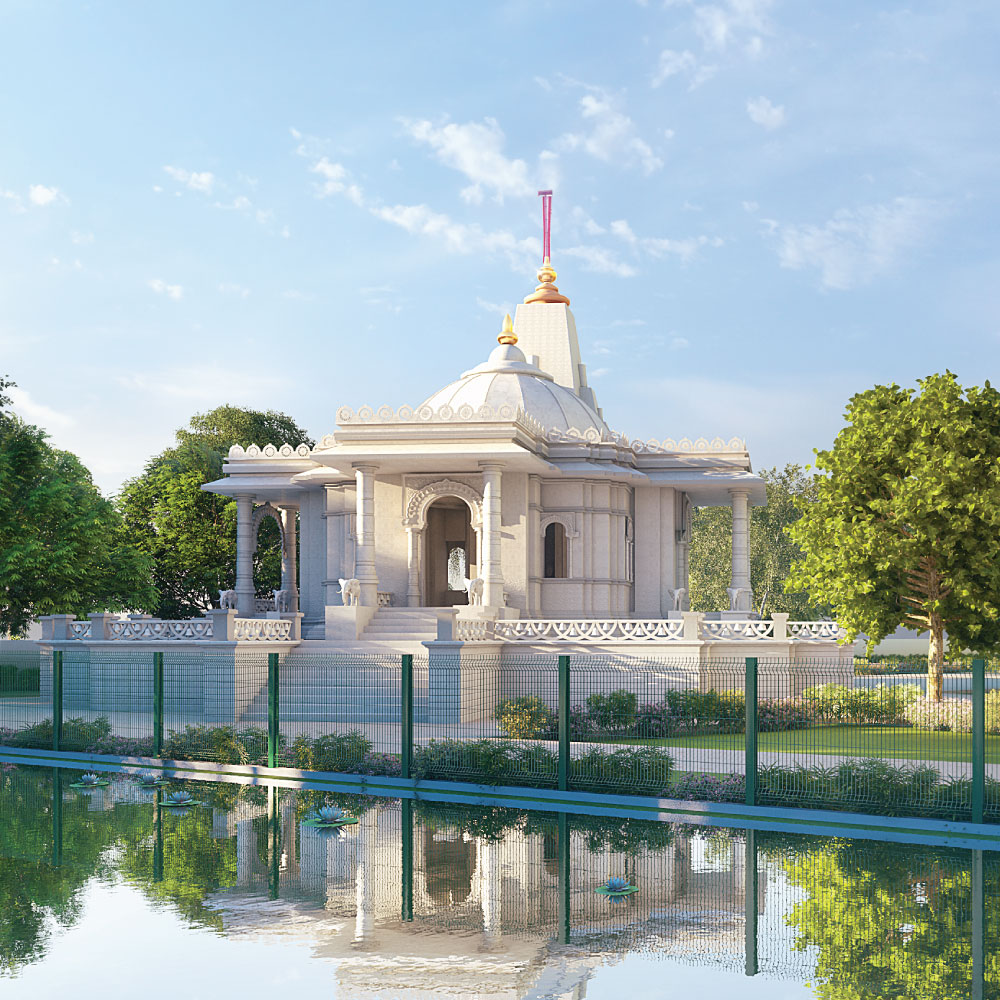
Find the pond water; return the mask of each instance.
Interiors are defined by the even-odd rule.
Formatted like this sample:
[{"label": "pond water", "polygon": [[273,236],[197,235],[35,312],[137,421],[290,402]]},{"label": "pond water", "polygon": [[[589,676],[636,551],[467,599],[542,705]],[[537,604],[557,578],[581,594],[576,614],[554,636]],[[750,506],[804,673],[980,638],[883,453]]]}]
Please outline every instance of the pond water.
[{"label": "pond water", "polygon": [[[963,849],[702,828],[676,824],[515,811],[202,781],[172,782],[167,790],[145,790],[132,775],[115,775],[101,788],[73,788],[81,772],[0,764],[0,966],[0,998],[242,998],[301,996],[347,1000],[412,1000],[443,997],[515,1000],[681,997],[784,998],[959,998],[1000,996],[1000,855]],[[315,826],[315,809],[333,803],[357,821],[334,830]],[[639,889],[621,899],[594,891],[612,875]],[[172,790],[188,790],[196,804],[174,809],[164,802]]]}]

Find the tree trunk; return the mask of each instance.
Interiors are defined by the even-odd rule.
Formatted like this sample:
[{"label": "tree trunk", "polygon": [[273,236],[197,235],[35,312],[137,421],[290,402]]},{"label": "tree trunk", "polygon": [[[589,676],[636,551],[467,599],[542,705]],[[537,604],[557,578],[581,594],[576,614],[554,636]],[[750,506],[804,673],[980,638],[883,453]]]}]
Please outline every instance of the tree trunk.
[{"label": "tree trunk", "polygon": [[930,634],[928,660],[927,689],[927,698],[936,701],[942,701],[943,674],[944,634],[942,618],[933,613],[930,617]]}]

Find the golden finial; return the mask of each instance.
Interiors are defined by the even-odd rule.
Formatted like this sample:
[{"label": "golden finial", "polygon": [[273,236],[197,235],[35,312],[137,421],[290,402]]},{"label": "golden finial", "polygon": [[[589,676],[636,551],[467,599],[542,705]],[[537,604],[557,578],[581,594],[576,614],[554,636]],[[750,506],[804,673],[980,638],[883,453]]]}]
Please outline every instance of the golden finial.
[{"label": "golden finial", "polygon": [[537,273],[537,279],[539,283],[534,292],[523,300],[526,304],[535,302],[558,303],[570,304],[570,300],[559,292],[554,283],[557,277],[557,273],[551,264],[550,259],[547,255]]},{"label": "golden finial", "polygon": [[498,337],[498,342],[502,345],[516,345],[518,339],[513,329],[513,325],[511,317],[508,312],[505,316],[501,333]]}]

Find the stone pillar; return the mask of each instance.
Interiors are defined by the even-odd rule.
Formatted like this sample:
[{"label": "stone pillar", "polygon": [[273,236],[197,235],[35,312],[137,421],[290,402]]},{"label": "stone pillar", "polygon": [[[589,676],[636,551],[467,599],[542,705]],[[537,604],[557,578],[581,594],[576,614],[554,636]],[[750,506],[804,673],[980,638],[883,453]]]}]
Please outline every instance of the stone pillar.
[{"label": "stone pillar", "polygon": [[731,606],[729,610],[748,613],[752,611],[752,595],[750,575],[749,540],[749,492],[744,490],[730,490],[732,506],[732,571],[730,588]]},{"label": "stone pillar", "polygon": [[296,580],[297,575],[296,560],[297,538],[296,518],[297,508],[293,507],[281,507],[282,551],[281,588],[289,592],[290,601],[288,611],[297,613],[299,609],[299,595]]},{"label": "stone pillar", "polygon": [[356,507],[356,531],[355,568],[354,575],[361,585],[360,606],[377,608],[377,595],[378,583],[375,564],[374,484],[376,467],[368,465],[355,466],[357,488]]},{"label": "stone pillar", "polygon": [[253,575],[253,564],[254,540],[252,536],[253,496],[248,494],[237,494],[235,498],[237,505],[237,544],[236,577],[237,610],[240,617],[255,617],[255,589]]},{"label": "stone pillar", "polygon": [[415,525],[407,525],[408,557],[407,607],[421,607],[421,546],[423,538],[423,531]]},{"label": "stone pillar", "polygon": [[488,607],[503,607],[503,588],[504,584],[501,567],[501,483],[502,465],[491,463],[482,465],[483,473],[483,531],[482,574],[484,582],[483,604]]}]

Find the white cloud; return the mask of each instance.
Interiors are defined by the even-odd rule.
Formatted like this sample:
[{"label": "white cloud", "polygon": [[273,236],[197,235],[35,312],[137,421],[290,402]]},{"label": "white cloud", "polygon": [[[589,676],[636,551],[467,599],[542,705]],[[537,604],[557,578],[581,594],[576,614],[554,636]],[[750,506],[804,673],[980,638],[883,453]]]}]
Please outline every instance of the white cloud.
[{"label": "white cloud", "polygon": [[776,226],[780,239],[778,251],[781,266],[795,270],[815,268],[820,271],[821,283],[825,288],[843,290],[868,282],[872,277],[891,268],[905,251],[919,241],[942,207],[929,200],[901,197],[887,203],[837,211],[824,225]]},{"label": "white cloud", "polygon": [[613,252],[596,246],[581,245],[568,248],[561,252],[567,255],[576,257],[583,261],[584,269],[588,271],[611,274],[621,277],[633,277],[636,273],[635,267],[623,261]]},{"label": "white cloud", "polygon": [[326,197],[332,194],[342,194],[358,206],[363,206],[365,199],[361,188],[356,184],[349,181],[349,172],[342,164],[330,161],[326,156],[322,156],[310,169],[313,173],[319,174],[324,180],[319,186],[318,197]]},{"label": "white cloud", "polygon": [[22,198],[12,190],[0,189],[0,198],[10,202],[11,210],[16,213],[26,212]]},{"label": "white cloud", "polygon": [[759,55],[763,47],[762,35],[769,31],[767,13],[774,0],[723,0],[719,3],[697,5],[694,9],[694,19],[695,29],[707,49],[723,51],[734,45],[742,45],[747,54],[754,56]]},{"label": "white cloud", "polygon": [[785,123],[785,110],[783,105],[775,105],[767,98],[762,96],[748,101],[746,107],[747,113],[752,121],[768,130],[774,130]]},{"label": "white cloud", "polygon": [[657,87],[671,77],[683,73],[691,73],[697,65],[697,57],[687,49],[681,52],[665,48],[660,54],[657,70],[652,79],[652,86]]},{"label": "white cloud", "polygon": [[313,294],[303,292],[297,289],[289,289],[282,292],[282,297],[294,301],[312,301],[317,297]]},{"label": "white cloud", "polygon": [[759,208],[759,203],[751,200],[752,201],[742,201],[742,206],[743,210],[749,213],[756,212]]},{"label": "white cloud", "polygon": [[565,133],[556,140],[557,148],[568,150],[582,150],[595,158],[605,162],[617,162],[627,166],[638,165],[645,174],[649,175],[663,167],[663,161],[655,153],[648,143],[638,135],[636,126],[632,119],[617,109],[608,93],[598,92],[585,94],[580,101],[581,114],[588,126],[588,130],[574,133]]},{"label": "white cloud", "polygon": [[58,201],[69,201],[56,187],[47,187],[41,184],[29,185],[29,200],[31,204],[40,207],[48,206]]},{"label": "white cloud", "polygon": [[513,314],[513,309],[507,305],[492,302],[476,297],[476,304],[484,311],[502,316],[506,315],[508,312]]},{"label": "white cloud", "polygon": [[482,201],[484,187],[500,203],[507,196],[532,196],[537,188],[537,183],[532,183],[527,163],[521,159],[510,159],[503,154],[505,136],[497,121],[487,117],[483,122],[451,123],[436,127],[431,121],[402,119],[402,124],[413,139],[430,147],[440,162],[460,172],[473,183],[460,194],[467,202],[477,204]]},{"label": "white cloud", "polygon": [[589,378],[600,378],[606,376],[612,369],[604,367],[601,367],[588,371]]},{"label": "white cloud", "polygon": [[90,245],[94,243],[95,238],[93,233],[89,232],[85,232],[73,231],[71,234],[71,239],[74,244],[81,245]]},{"label": "white cloud", "polygon": [[682,350],[687,348],[691,345],[687,338],[679,336],[675,336],[671,340],[669,345],[671,350]]},{"label": "white cloud", "polygon": [[17,387],[13,387],[8,390],[14,411],[27,421],[47,429],[60,430],[71,426],[76,422],[72,417],[35,401],[27,391]]},{"label": "white cloud", "polygon": [[157,294],[165,295],[169,298],[176,301],[181,299],[183,295],[183,287],[178,284],[169,284],[158,278],[147,281],[148,286]]},{"label": "white cloud", "polygon": [[625,219],[613,221],[610,225],[611,232],[620,239],[636,250],[658,258],[668,255],[678,256],[685,263],[692,259],[700,249],[707,246],[716,247],[723,245],[722,238],[703,235],[681,239],[675,239],[659,237],[638,237]]},{"label": "white cloud", "polygon": [[206,194],[210,194],[215,183],[215,176],[209,171],[194,172],[178,167],[167,165],[162,168],[171,178],[192,190]]},{"label": "white cloud", "polygon": [[217,286],[219,292],[226,295],[235,295],[242,298],[248,297],[251,293],[250,289],[237,283],[221,283]]}]

